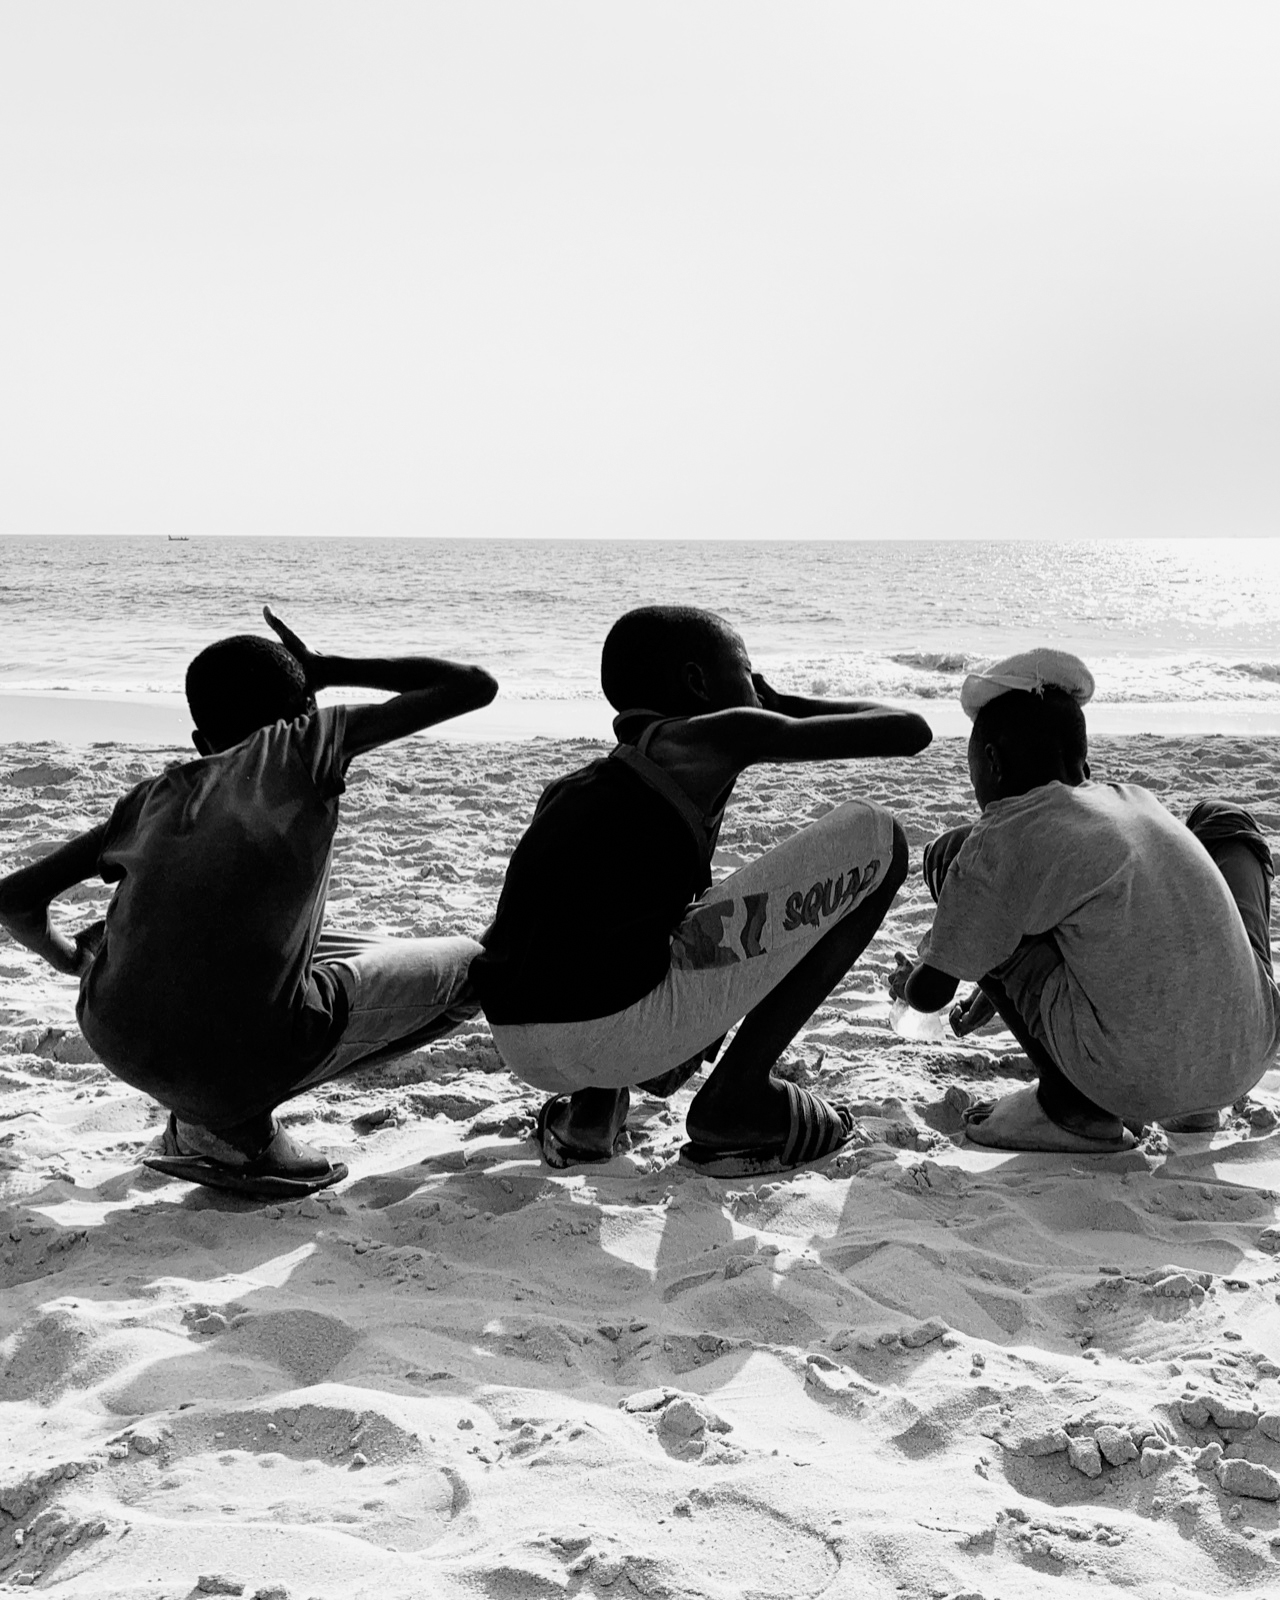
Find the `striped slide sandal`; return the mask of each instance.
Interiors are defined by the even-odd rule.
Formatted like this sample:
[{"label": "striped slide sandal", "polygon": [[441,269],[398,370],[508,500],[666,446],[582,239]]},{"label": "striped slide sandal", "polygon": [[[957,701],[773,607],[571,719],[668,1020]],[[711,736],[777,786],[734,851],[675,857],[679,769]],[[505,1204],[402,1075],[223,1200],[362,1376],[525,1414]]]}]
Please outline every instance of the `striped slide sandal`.
[{"label": "striped slide sandal", "polygon": [[845,1108],[836,1106],[785,1079],[777,1080],[788,1095],[790,1124],[787,1138],[777,1143],[737,1149],[719,1148],[691,1141],[681,1147],[679,1161],[711,1177],[755,1176],[788,1171],[825,1159],[846,1145],[854,1129],[854,1116]]}]

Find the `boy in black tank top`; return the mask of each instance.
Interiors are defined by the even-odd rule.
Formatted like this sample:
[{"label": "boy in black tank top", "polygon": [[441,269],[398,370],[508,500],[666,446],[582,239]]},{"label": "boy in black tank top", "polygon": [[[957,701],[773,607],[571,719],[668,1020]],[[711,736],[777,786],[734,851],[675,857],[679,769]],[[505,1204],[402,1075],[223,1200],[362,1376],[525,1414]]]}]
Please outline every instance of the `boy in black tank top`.
[{"label": "boy in black tank top", "polygon": [[538,1142],[552,1166],[609,1158],[626,1117],[632,1083],[668,1094],[716,1052],[728,1029],[741,1022],[734,1040],[691,1104],[682,1159],[717,1173],[781,1170],[829,1154],[848,1139],[850,1114],[770,1074],[784,1047],[867,947],[907,873],[906,836],[885,810],[849,801],[712,888],[711,861],[722,817],[738,775],[751,764],[916,754],[930,742],[931,732],[921,717],[870,702],[777,695],[752,668],[743,641],[721,617],[689,607],[653,606],[629,612],[612,627],[602,657],[602,688],[617,711],[615,751],[549,786],[509,865],[499,906],[470,974],[505,1062],[514,1074],[553,1093],[539,1115]]}]

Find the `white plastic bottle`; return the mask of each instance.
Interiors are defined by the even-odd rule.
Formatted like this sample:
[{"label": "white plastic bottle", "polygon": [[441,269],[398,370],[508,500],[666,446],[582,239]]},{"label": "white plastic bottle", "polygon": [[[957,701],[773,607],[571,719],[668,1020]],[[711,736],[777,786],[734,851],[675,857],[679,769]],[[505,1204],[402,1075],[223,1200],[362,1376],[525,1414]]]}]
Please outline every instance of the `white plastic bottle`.
[{"label": "white plastic bottle", "polygon": [[894,1032],[902,1038],[923,1042],[948,1042],[954,1038],[948,1019],[949,1008],[933,1013],[917,1011],[900,998],[891,1001],[890,1024]]}]

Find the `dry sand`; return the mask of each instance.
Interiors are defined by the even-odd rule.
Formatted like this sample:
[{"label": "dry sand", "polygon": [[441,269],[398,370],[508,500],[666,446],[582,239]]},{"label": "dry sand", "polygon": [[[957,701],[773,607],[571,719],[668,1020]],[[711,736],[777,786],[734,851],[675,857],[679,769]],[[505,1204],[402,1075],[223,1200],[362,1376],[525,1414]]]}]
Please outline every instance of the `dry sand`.
[{"label": "dry sand", "polygon": [[[914,945],[929,916],[917,869],[866,959],[798,1039],[783,1069],[859,1107],[857,1146],[816,1171],[765,1182],[705,1180],[674,1164],[690,1088],[671,1104],[639,1099],[630,1151],[601,1168],[552,1176],[523,1135],[537,1098],[505,1074],[482,1022],[389,1068],[356,1075],[287,1107],[288,1122],[351,1164],[352,1178],[331,1194],[284,1208],[246,1203],[147,1174],[139,1165],[160,1113],[94,1063],[73,1023],[74,988],[9,942],[0,943],[0,1585],[95,1597],[213,1593],[337,1597],[734,1596],[1095,1596],[1108,1585],[1138,1596],[1277,1592],[1280,1471],[1279,1073],[1271,1073],[1221,1135],[1148,1138],[1138,1153],[1103,1159],[1002,1155],[957,1145],[956,1100],[1022,1081],[1027,1065],[1006,1033],[947,1043],[903,1040],[891,1030],[884,981],[896,949]],[[480,929],[494,904],[507,855],[546,780],[595,752],[586,742],[448,745],[424,740],[362,763],[346,797],[330,914],[333,923],[406,934]],[[755,774],[740,784],[719,858],[728,869],[857,788],[900,814],[914,846],[971,814],[961,744],[943,739],[916,762]],[[10,867],[105,815],[115,795],[166,759],[162,752],[10,745],[0,752],[0,867]],[[1095,741],[1095,773],[1147,782],[1180,811],[1203,792],[1241,797],[1280,835],[1280,765],[1268,740],[1134,737]],[[90,884],[70,909],[87,921],[106,897]]]}]

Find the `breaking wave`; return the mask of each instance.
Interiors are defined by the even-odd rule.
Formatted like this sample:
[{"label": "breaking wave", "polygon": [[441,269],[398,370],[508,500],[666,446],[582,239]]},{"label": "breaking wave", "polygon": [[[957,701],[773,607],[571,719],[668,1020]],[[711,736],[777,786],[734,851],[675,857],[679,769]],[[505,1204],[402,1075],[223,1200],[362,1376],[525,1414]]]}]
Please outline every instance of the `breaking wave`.
[{"label": "breaking wave", "polygon": [[973,670],[975,664],[986,659],[963,652],[909,651],[890,655],[888,659],[898,665],[947,674],[967,673]]}]

